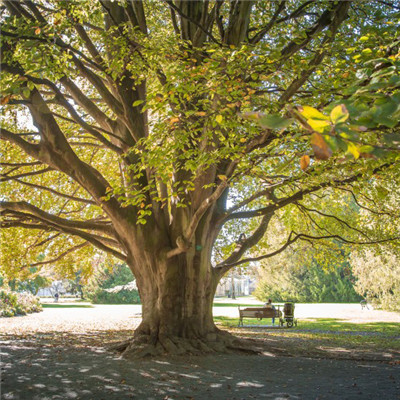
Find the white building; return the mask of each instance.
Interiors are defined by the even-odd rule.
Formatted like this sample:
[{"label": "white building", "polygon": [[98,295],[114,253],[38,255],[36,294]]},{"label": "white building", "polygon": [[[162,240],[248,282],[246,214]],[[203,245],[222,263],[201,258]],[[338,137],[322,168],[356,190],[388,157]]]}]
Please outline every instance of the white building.
[{"label": "white building", "polygon": [[234,293],[234,296],[244,296],[251,295],[255,289],[256,285],[256,280],[254,277],[246,276],[247,275],[241,276],[235,275],[233,276],[229,276],[222,279],[218,285],[215,296],[225,296],[232,297],[232,293]]}]

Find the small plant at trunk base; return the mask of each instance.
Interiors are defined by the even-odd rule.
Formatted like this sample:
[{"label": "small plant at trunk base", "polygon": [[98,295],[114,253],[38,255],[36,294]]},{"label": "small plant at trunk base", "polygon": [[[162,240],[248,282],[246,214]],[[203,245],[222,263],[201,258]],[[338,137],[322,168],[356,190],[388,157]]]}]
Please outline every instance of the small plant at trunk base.
[{"label": "small plant at trunk base", "polygon": [[[342,107],[343,92],[354,79],[359,64],[381,57],[397,69],[398,27],[391,23],[397,11],[391,3],[280,1],[88,1],[73,2],[4,0],[2,19],[2,74],[1,85],[3,114],[1,134],[3,176],[1,210],[3,243],[7,243],[0,265],[2,275],[10,279],[34,267],[50,266],[72,280],[79,269],[85,278],[107,257],[112,265],[117,260],[124,262],[134,274],[142,305],[142,321],[132,340],[119,347],[127,357],[166,353],[194,353],[244,347],[231,336],[218,330],[213,321],[212,304],[218,281],[236,266],[271,257],[289,248],[293,243],[335,240],[352,245],[398,240],[386,232],[364,232],[368,225],[335,214],[346,190],[365,211],[386,213],[383,203],[363,195],[364,186],[381,182],[399,185],[396,121],[383,119],[354,135],[347,125],[360,111]],[[390,109],[397,116],[399,102],[396,72],[379,94],[382,104],[370,99],[371,107]],[[363,150],[364,157],[349,156],[357,140],[380,147],[380,155]],[[283,219],[284,240],[272,245],[271,221]],[[326,142],[339,136],[346,145],[331,152]],[[374,71],[366,75],[368,95],[373,95]],[[329,199],[333,213],[320,211],[320,199]],[[242,118],[260,112],[263,118]],[[288,123],[294,118],[301,126]],[[390,138],[389,148],[382,145]]]}]

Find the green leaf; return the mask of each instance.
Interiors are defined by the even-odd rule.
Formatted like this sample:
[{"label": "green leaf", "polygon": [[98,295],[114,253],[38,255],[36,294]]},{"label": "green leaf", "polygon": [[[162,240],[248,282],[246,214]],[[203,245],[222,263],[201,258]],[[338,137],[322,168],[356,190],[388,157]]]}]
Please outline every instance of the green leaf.
[{"label": "green leaf", "polygon": [[337,137],[328,135],[324,135],[324,139],[325,141],[328,145],[332,151],[337,151],[339,148],[338,138]]},{"label": "green leaf", "polygon": [[321,120],[329,120],[329,117],[326,116],[316,109],[312,107],[308,106],[303,106],[305,107],[299,107],[299,111],[306,119]]},{"label": "green leaf", "polygon": [[22,92],[24,97],[27,98],[30,96],[30,90],[28,88],[24,88]]},{"label": "green leaf", "polygon": [[400,86],[400,76],[396,75],[392,75],[394,76],[391,76],[389,80],[389,84],[392,86]]},{"label": "green leaf", "polygon": [[223,116],[219,114],[220,115],[215,116],[217,117],[215,118],[218,123],[221,124],[223,120]]},{"label": "green leaf", "polygon": [[292,124],[293,120],[288,118],[283,117],[277,114],[272,114],[268,115],[265,115],[260,118],[260,125],[266,128],[275,129],[281,129],[285,128],[291,124]]},{"label": "green leaf", "polygon": [[132,107],[136,107],[144,103],[144,100],[135,100],[137,101],[133,102]]},{"label": "green leaf", "polygon": [[387,189],[380,185],[379,184],[376,188],[377,193],[380,198],[385,198],[389,193],[389,191]]},{"label": "green leaf", "polygon": [[382,115],[378,115],[373,117],[374,121],[380,125],[383,125],[390,128],[393,128],[400,122]]},{"label": "green leaf", "polygon": [[376,148],[374,146],[368,145],[364,145],[360,147],[359,150],[360,153],[369,153],[374,152],[372,151]]},{"label": "green leaf", "polygon": [[344,104],[342,104],[337,106],[331,111],[330,116],[331,120],[334,124],[341,123],[345,122],[349,117],[349,113]]},{"label": "green leaf", "polygon": [[392,146],[396,146],[400,147],[400,134],[396,133],[392,133],[384,135],[384,141],[387,145]]}]

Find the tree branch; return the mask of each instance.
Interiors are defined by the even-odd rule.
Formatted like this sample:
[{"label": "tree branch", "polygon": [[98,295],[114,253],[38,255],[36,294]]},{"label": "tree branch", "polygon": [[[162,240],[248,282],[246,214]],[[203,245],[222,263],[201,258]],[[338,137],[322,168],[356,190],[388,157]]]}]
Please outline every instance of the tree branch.
[{"label": "tree branch", "polygon": [[42,190],[47,191],[58,196],[71,200],[84,203],[87,204],[95,205],[97,204],[93,201],[89,199],[85,199],[83,198],[77,197],[63,193],[57,191],[48,187],[36,184],[31,184],[33,183],[22,181],[24,180],[17,179],[12,177],[14,181],[27,186]]},{"label": "tree branch", "polygon": [[[312,32],[302,43],[298,44],[293,42],[284,49],[282,50],[282,54],[286,59],[302,48],[307,45],[307,44],[315,34],[321,30],[326,26],[330,25],[329,34],[326,34],[322,42],[321,47],[328,43],[333,41],[335,37],[339,27],[344,20],[348,17],[347,13],[351,3],[350,1],[343,1],[334,6],[337,8],[333,11],[325,11],[321,17],[319,23],[313,28]],[[279,104],[285,104],[308,79],[322,61],[326,54],[325,50],[318,51],[308,65],[309,68],[303,70],[299,78],[295,79],[284,92],[279,99]]]},{"label": "tree branch", "polygon": [[226,272],[233,267],[244,263],[253,262],[272,257],[282,252],[289,246],[298,240],[303,240],[308,241],[330,239],[336,239],[344,243],[356,245],[369,245],[383,243],[400,240],[400,236],[395,237],[386,239],[364,241],[364,242],[349,240],[337,235],[314,236],[306,234],[297,234],[292,231],[284,245],[278,249],[270,253],[261,256],[255,257],[249,257],[229,264],[221,263],[214,268],[221,269],[224,274]]},{"label": "tree branch", "polygon": [[[278,6],[270,21],[269,21],[265,27],[264,27],[252,37],[249,41],[252,44],[256,44],[263,39],[263,38],[274,25],[277,20],[277,19],[281,12],[285,9],[286,5],[286,1],[284,0],[280,1]],[[312,3],[310,0],[308,3]]]},{"label": "tree branch", "polygon": [[181,9],[174,4],[172,0],[162,0],[165,1],[172,10],[176,11],[178,15],[197,26],[199,29],[215,43],[221,46],[222,46],[222,43],[217,40],[212,34],[199,23],[184,13],[183,13]]},{"label": "tree branch", "polygon": [[31,176],[40,175],[47,172],[54,171],[54,169],[49,167],[38,171],[34,171],[20,174],[12,176],[4,176],[4,174],[0,174],[1,178],[0,177],[0,182],[3,182],[11,180],[17,180],[18,178]]},{"label": "tree branch", "polygon": [[111,227],[103,223],[98,222],[86,221],[70,220],[61,218],[42,210],[35,206],[24,201],[16,202],[12,202],[0,201],[0,210],[7,214],[15,212],[29,212],[31,217],[35,217],[41,220],[55,225],[56,226],[98,231],[110,235],[114,237],[115,233]]},{"label": "tree branch", "polygon": [[[79,228],[69,227],[68,224],[64,225],[60,225],[55,222],[40,217],[39,215],[25,214],[19,211],[12,211],[12,215],[20,218],[19,220],[11,221],[2,221],[0,225],[4,228],[17,227],[32,229],[40,229],[61,231],[61,232],[82,238],[101,250],[111,254],[117,258],[126,261],[126,255],[105,244],[117,245],[118,247],[122,248],[120,244],[113,239],[96,235],[80,230]],[[23,222],[24,219],[29,220],[36,220],[40,222],[39,224],[34,224]],[[10,214],[10,210],[5,210],[1,212],[2,215]],[[55,217],[59,220],[62,218]],[[2,208],[0,202],[0,209]]]},{"label": "tree branch", "polygon": [[48,260],[31,264],[28,266],[33,267],[49,264],[50,264],[54,263],[65,257],[67,255],[80,249],[89,245],[89,243],[87,242],[85,242],[78,245],[74,246],[60,254],[58,257]]},{"label": "tree branch", "polygon": [[270,221],[274,213],[269,213],[271,214],[264,215],[258,227],[250,237],[238,243],[235,249],[230,256],[218,265],[230,265],[238,261],[246,251],[255,245],[261,240],[265,233],[268,227]]},{"label": "tree branch", "polygon": [[227,181],[224,181],[219,184],[214,193],[202,202],[198,208],[193,216],[191,221],[188,227],[185,232],[185,236],[186,240],[191,241],[198,225],[201,219],[207,210],[212,204],[216,202],[228,186]]},{"label": "tree branch", "polygon": [[366,233],[357,228],[350,225],[350,224],[336,216],[330,214],[324,213],[316,209],[309,208],[300,203],[296,203],[299,207],[309,212],[313,212],[324,217],[330,218],[334,219],[351,230],[353,230],[359,233],[368,239],[370,239]]}]

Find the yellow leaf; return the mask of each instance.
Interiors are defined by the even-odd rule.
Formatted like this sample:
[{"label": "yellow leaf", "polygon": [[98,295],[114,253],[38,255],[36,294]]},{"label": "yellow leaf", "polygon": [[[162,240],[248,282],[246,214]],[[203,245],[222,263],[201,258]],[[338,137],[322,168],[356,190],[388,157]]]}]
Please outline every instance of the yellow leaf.
[{"label": "yellow leaf", "polygon": [[329,120],[329,117],[326,116],[316,109],[312,107],[308,106],[303,106],[305,107],[299,107],[299,111],[306,119],[321,120]]},{"label": "yellow leaf", "polygon": [[303,155],[300,160],[300,166],[303,171],[307,169],[310,163],[310,157],[307,155]]},{"label": "yellow leaf", "polygon": [[206,116],[206,112],[202,111],[198,112],[197,111],[196,115],[201,116]]},{"label": "yellow leaf", "polygon": [[228,178],[224,175],[218,175],[218,178],[222,181],[226,181],[227,179]]},{"label": "yellow leaf", "polygon": [[223,116],[219,114],[219,115],[216,116],[216,121],[220,124],[221,124],[223,120]]},{"label": "yellow leaf", "polygon": [[169,124],[175,124],[173,123],[179,122],[180,119],[177,117],[173,117],[175,118],[171,118],[169,122],[171,123]]},{"label": "yellow leaf", "polygon": [[246,138],[241,138],[240,141],[241,143],[245,143],[247,141]]},{"label": "yellow leaf", "polygon": [[261,116],[260,113],[256,112],[246,112],[240,115],[245,119],[254,120],[259,120]]},{"label": "yellow leaf", "polygon": [[310,119],[306,121],[308,122],[308,124],[316,131],[320,133],[322,133],[326,127],[330,126],[330,122],[328,121],[318,120]]},{"label": "yellow leaf", "polygon": [[35,34],[38,35],[40,34],[41,30],[40,26],[39,28],[38,26],[35,30]]},{"label": "yellow leaf", "polygon": [[345,122],[349,117],[349,113],[347,109],[344,104],[342,104],[337,106],[331,111],[330,116],[331,119],[334,124]]},{"label": "yellow leaf", "polygon": [[355,159],[358,159],[360,157],[360,153],[359,150],[355,144],[351,142],[348,142],[347,151],[353,155]]}]

